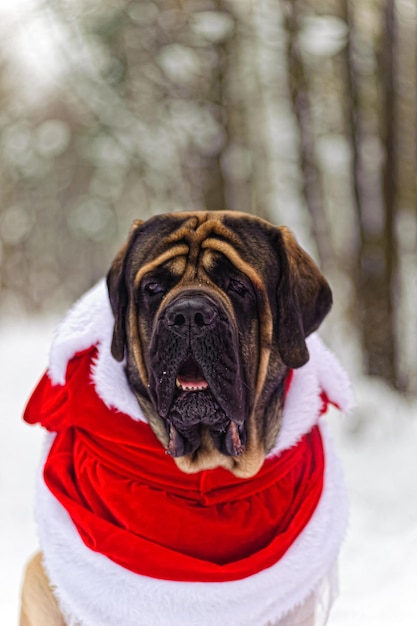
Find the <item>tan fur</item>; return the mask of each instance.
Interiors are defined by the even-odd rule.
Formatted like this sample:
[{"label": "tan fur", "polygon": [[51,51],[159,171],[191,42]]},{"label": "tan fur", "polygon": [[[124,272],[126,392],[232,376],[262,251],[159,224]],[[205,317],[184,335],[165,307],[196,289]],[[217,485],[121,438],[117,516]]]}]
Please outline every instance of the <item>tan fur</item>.
[{"label": "tan fur", "polygon": [[60,611],[56,600],[53,594],[52,589],[42,564],[42,557],[41,553],[37,553],[29,563],[26,569],[22,590],[21,605],[20,626],[65,626],[65,622]]}]

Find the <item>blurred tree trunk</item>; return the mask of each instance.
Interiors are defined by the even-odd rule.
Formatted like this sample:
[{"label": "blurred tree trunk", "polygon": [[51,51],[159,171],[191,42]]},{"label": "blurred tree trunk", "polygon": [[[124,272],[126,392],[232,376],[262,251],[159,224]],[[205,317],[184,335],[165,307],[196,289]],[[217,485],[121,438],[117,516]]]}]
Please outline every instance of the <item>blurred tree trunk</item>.
[{"label": "blurred tree trunk", "polygon": [[398,148],[397,152],[398,166],[398,193],[399,203],[405,208],[412,211],[417,218],[417,180],[416,176],[417,166],[417,90],[412,78],[417,77],[417,3],[400,3],[397,8],[398,14],[396,23],[397,39],[396,87],[397,105],[397,136]]},{"label": "blurred tree trunk", "polygon": [[225,6],[235,20],[235,26],[233,34],[224,45],[224,53],[227,59],[224,69],[222,87],[222,103],[223,115],[227,122],[227,142],[223,150],[221,163],[224,178],[225,198],[225,204],[227,209],[251,213],[253,209],[253,173],[248,134],[247,103],[249,97],[245,75],[247,71],[246,64],[246,51],[248,28],[246,20],[241,17],[242,8],[246,18],[246,7],[242,7],[236,0],[224,0],[220,3]]},{"label": "blurred tree trunk", "polygon": [[417,317],[415,313],[415,307],[417,300],[417,280],[410,280],[417,272],[417,130],[417,92],[413,79],[417,74],[417,4],[413,2],[407,3],[402,2],[397,4],[396,36],[396,112],[397,206],[395,225],[398,251],[397,256],[396,304],[395,311],[397,351],[399,387],[417,393]]},{"label": "blurred tree trunk", "polygon": [[222,210],[226,209],[225,181],[221,162],[224,145],[227,145],[228,139],[228,116],[224,106],[225,78],[228,72],[227,66],[230,61],[230,57],[227,52],[228,43],[218,45],[217,52],[217,63],[212,76],[211,90],[210,98],[212,101],[212,114],[219,126],[224,132],[224,144],[207,159],[207,162],[202,169],[202,205],[210,210]]},{"label": "blurred tree trunk", "polygon": [[287,34],[287,54],[289,89],[294,113],[297,121],[299,137],[299,155],[304,196],[311,219],[311,226],[314,239],[316,243],[321,267],[325,271],[332,257],[330,233],[324,209],[324,201],[320,170],[317,163],[315,145],[314,124],[310,99],[308,77],[300,49],[298,38],[300,28],[301,16],[300,2],[296,0],[284,0],[283,4]]},{"label": "blurred tree trunk", "polygon": [[368,49],[365,54],[374,56],[372,60],[379,67],[374,80],[370,80],[359,53],[367,45],[365,32],[359,32],[359,19],[355,11],[357,5],[347,1],[345,8],[348,21],[350,42],[347,49],[347,56],[351,110],[350,114],[352,137],[354,195],[358,217],[359,243],[357,254],[357,276],[356,280],[357,302],[363,349],[368,373],[382,377],[394,386],[397,381],[393,309],[393,283],[395,275],[396,257],[394,226],[394,217],[396,196],[395,175],[396,170],[395,149],[395,93],[394,88],[395,56],[395,18],[393,0],[386,0],[380,35],[380,56]]},{"label": "blurred tree trunk", "polygon": [[[280,63],[276,64],[276,52],[275,41],[282,39],[281,11],[271,10],[270,0],[260,0],[256,3],[245,0],[223,0],[223,4],[233,14],[236,25],[233,38],[227,41],[227,54],[229,58],[224,84],[224,107],[228,122],[228,144],[222,156],[228,208],[255,214],[273,222],[277,217],[273,210],[277,203],[276,191],[278,174],[276,167],[275,151],[279,142],[275,141],[273,135],[274,131],[273,122],[276,103],[280,93],[279,80]],[[265,36],[267,31],[272,39]]]},{"label": "blurred tree trunk", "polygon": [[381,126],[385,155],[382,171],[384,207],[384,225],[382,246],[384,250],[384,272],[382,293],[386,303],[385,315],[382,321],[383,327],[376,343],[383,346],[377,345],[375,351],[377,356],[380,349],[384,356],[383,362],[375,367],[375,373],[384,377],[396,386],[398,385],[398,362],[395,341],[395,327],[394,310],[397,267],[397,247],[395,227],[395,215],[398,207],[397,202],[397,144],[396,140],[397,118],[396,87],[396,15],[395,0],[385,0],[384,15],[384,35],[381,39],[381,79],[383,99]]}]

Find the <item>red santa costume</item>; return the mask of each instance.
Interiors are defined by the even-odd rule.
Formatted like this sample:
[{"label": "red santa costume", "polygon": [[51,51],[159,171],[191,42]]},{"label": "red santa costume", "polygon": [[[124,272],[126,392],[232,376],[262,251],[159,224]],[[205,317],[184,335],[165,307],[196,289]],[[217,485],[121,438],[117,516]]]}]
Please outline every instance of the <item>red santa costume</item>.
[{"label": "red santa costume", "polygon": [[[307,339],[310,362],[293,372],[285,400],[282,425],[277,442],[258,474],[250,479],[238,479],[222,468],[189,475],[181,473],[151,431],[126,380],[123,365],[112,358],[110,348],[114,321],[103,280],[76,304],[59,327],[51,349],[49,368],[28,404],[24,418],[30,423],[39,422],[50,431],[37,491],[37,517],[45,567],[68,626],[181,626],[210,625],[255,626],[302,624],[302,610],[314,614],[314,625],[324,625],[335,593],[337,557],[347,524],[347,498],[342,473],[326,428],[320,418],[329,401],[345,412],[352,402],[348,378],[333,354],[326,349],[316,334]],[[291,616],[298,610],[297,623]]]}]

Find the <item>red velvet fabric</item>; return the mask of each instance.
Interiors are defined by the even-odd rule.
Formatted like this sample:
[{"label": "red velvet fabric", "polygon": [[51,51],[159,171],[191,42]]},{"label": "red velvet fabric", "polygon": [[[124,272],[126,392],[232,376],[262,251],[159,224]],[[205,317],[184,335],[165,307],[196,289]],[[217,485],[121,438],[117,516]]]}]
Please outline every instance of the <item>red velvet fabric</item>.
[{"label": "red velvet fabric", "polygon": [[107,407],[97,394],[91,379],[91,366],[97,351],[92,348],[75,356],[68,364],[66,385],[53,385],[46,373],[28,403],[24,418],[30,424],[38,423],[57,434],[44,467],[46,485],[67,511],[86,545],[131,571],[158,579],[211,582],[241,579],[275,564],[289,548],[309,521],[319,501],[323,486],[324,458],[321,436],[317,427],[302,438],[298,445],[265,462],[258,474],[250,479],[239,479],[227,470],[220,468],[189,475],[181,472],[156,438],[148,425]]}]

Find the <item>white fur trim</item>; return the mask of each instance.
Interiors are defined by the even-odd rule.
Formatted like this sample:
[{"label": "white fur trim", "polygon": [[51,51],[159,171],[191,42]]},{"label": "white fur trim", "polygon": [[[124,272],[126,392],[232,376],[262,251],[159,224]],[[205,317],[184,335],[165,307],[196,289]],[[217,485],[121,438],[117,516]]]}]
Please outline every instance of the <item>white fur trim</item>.
[{"label": "white fur trim", "polygon": [[46,571],[56,587],[56,594],[69,625],[94,626],[150,626],[218,626],[219,622],[233,626],[265,626],[275,623],[304,602],[306,598],[319,589],[326,577],[331,575],[346,528],[347,512],[346,490],[340,466],[326,429],[321,425],[326,457],[325,482],[322,496],[310,522],[282,559],[273,566],[257,574],[238,581],[219,583],[188,583],[164,581],[137,575],[119,566],[102,555],[89,550],[82,541],[65,510],[49,491],[41,478],[38,486],[37,515]]},{"label": "white fur trim", "polygon": [[348,411],[352,404],[352,395],[350,383],[347,374],[333,353],[327,349],[317,334],[312,334],[306,341],[310,357],[308,362],[301,368],[294,370],[293,377],[285,402],[283,413],[282,425],[275,447],[270,454],[276,454],[296,444],[305,433],[309,432],[319,419],[322,403],[319,392],[324,391],[330,400],[334,403],[343,411]]},{"label": "white fur trim", "polygon": [[98,344],[99,354],[92,373],[92,377],[97,393],[109,408],[113,408],[128,415],[136,420],[146,421],[135,397],[128,384],[124,369],[126,363],[116,361],[111,354],[111,346],[114,320],[104,279],[80,298],[69,311],[63,321],[58,327],[51,347],[48,373],[53,383],[61,385],[65,384],[65,379],[68,362],[76,353],[86,349],[93,345]]}]

